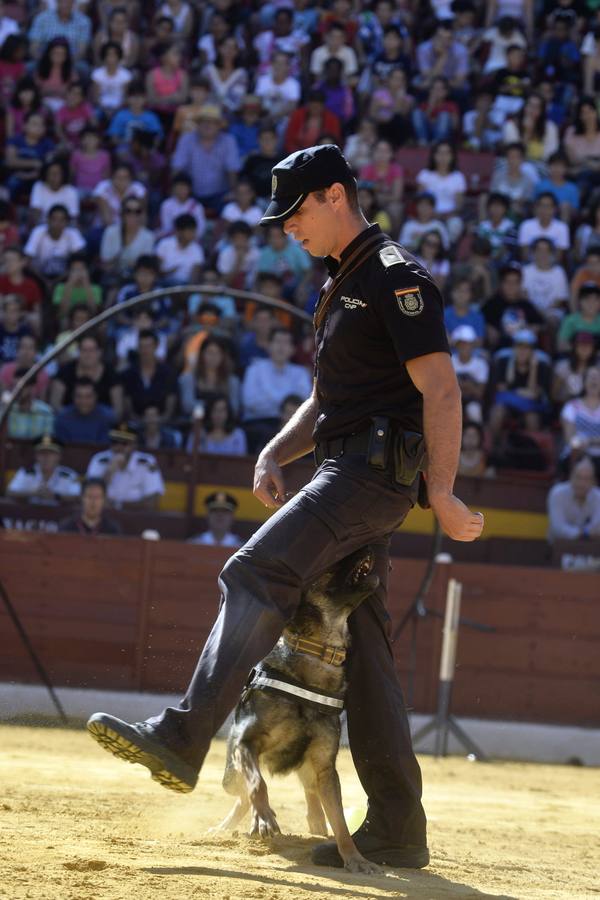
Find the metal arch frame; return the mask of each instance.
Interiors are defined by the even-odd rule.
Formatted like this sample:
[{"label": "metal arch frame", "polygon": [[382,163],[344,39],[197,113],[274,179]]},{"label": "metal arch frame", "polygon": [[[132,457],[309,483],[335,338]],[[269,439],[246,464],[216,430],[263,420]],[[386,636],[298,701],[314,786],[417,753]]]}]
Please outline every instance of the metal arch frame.
[{"label": "metal arch frame", "polygon": [[195,284],[162,288],[136,295],[128,300],[109,307],[82,325],[56,346],[47,351],[27,372],[16,384],[0,412],[0,439],[2,446],[0,453],[4,450],[4,431],[11,410],[24,388],[37,376],[39,372],[72,344],[103,323],[117,314],[166,296],[171,297],[198,293],[219,296],[226,294],[237,299],[255,302],[284,311],[312,325],[313,319],[308,313],[295,307],[286,301],[274,299],[262,294],[223,286]]}]

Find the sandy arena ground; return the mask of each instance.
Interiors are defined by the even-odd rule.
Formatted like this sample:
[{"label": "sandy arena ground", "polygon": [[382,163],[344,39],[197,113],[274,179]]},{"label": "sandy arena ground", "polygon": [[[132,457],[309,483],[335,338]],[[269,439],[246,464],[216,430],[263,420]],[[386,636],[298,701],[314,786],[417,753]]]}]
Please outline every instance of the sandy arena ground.
[{"label": "sandy arena ground", "polygon": [[[225,744],[216,741],[193,795],[175,796],[151,782],[145,769],[118,761],[94,744],[83,731],[4,726],[0,728],[0,897],[5,900],[182,900],[199,897],[220,900],[368,900],[383,898],[413,898],[419,900],[494,898],[535,898],[539,900],[597,898],[599,894],[600,777],[598,770],[508,763],[479,764],[456,758],[437,762],[423,757],[432,865],[423,871],[391,870],[389,876],[357,876],[338,870],[323,870],[310,865],[309,850],[316,840],[306,836],[303,803],[295,776],[270,780],[271,800],[285,835],[268,843],[241,835],[212,836],[205,833],[227,813],[231,801],[221,788]],[[360,805],[364,799],[346,749],[338,759],[346,808]]]}]

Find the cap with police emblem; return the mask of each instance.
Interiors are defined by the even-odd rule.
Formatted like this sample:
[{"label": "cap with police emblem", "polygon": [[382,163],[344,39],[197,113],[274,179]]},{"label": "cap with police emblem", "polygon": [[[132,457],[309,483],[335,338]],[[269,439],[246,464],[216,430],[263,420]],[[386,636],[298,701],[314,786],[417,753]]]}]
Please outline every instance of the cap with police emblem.
[{"label": "cap with police emblem", "polygon": [[205,500],[205,505],[208,511],[225,510],[233,512],[237,509],[238,504],[235,498],[231,494],[220,491],[207,496]]},{"label": "cap with police emblem", "polygon": [[354,177],[350,167],[339,148],[334,143],[310,147],[294,152],[272,168],[272,194],[270,203],[260,221],[263,226],[281,223],[295,214],[305,200],[309,193],[323,189],[337,182],[346,182]]},{"label": "cap with police emblem", "polygon": [[45,434],[35,441],[35,448],[36,452],[44,451],[56,453],[61,453],[62,447],[62,443],[48,434]]},{"label": "cap with police emblem", "polygon": [[130,429],[127,423],[122,423],[121,425],[109,431],[109,438],[111,443],[124,444],[131,444],[137,442],[137,433]]}]

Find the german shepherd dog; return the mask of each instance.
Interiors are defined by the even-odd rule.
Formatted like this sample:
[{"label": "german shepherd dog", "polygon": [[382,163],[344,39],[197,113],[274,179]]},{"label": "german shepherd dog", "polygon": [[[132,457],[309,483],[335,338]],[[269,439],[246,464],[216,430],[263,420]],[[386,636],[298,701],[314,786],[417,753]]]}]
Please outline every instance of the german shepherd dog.
[{"label": "german shepherd dog", "polygon": [[[366,860],[357,850],[344,818],[339,778],[335,766],[341,732],[340,715],[346,685],[343,662],[349,645],[348,617],[378,586],[378,577],[372,573],[373,555],[368,548],[352,554],[312,583],[305,592],[296,614],[271,652],[253,672],[237,706],[229,736],[223,786],[227,792],[237,796],[234,807],[216,831],[233,829],[250,809],[251,817],[250,834],[268,837],[280,832],[275,813],[270,807],[267,788],[259,767],[259,760],[266,765],[271,774],[282,774],[296,770],[304,789],[307,807],[308,829],[313,834],[327,836],[326,815],[332,828],[340,855],[349,872],[381,873],[380,867]],[[291,683],[294,693],[287,693]]]}]

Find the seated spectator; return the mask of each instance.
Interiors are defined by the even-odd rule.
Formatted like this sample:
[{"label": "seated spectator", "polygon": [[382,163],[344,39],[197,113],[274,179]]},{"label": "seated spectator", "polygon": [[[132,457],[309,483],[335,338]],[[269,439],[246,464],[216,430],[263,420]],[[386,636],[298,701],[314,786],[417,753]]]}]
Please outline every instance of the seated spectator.
[{"label": "seated spectator", "polygon": [[465,421],[463,427],[461,448],[457,475],[464,477],[492,477],[496,474],[494,468],[488,465],[487,455],[484,449],[484,436],[482,427],[479,423],[471,421]]},{"label": "seated spectator", "polygon": [[[46,403],[35,397],[35,384],[30,382],[22,390],[18,399],[11,409],[8,419],[8,434],[10,438],[29,440],[36,439],[46,434],[52,434],[54,427],[54,414],[52,408]],[[15,371],[15,380],[19,381],[27,373],[28,369],[22,368]]]},{"label": "seated spectator", "polygon": [[281,7],[276,10],[272,22],[272,29],[262,30],[254,39],[253,44],[259,59],[258,74],[266,72],[276,52],[283,52],[287,54],[292,62],[292,75],[298,75],[300,70],[300,59],[310,41],[310,36],[298,28],[295,23],[293,10],[285,7]]},{"label": "seated spectator", "polygon": [[65,103],[58,111],[55,116],[55,127],[56,133],[63,148],[71,152],[77,149],[80,145],[82,133],[86,127],[92,127],[95,123],[95,110],[86,98],[83,83],[79,81],[74,81],[69,84],[66,94]]},{"label": "seated spectator", "polygon": [[525,159],[524,148],[522,144],[516,143],[507,146],[504,151],[504,163],[498,166],[492,177],[490,187],[492,192],[502,194],[509,198],[512,209],[515,215],[519,216],[523,215],[534,195],[535,187],[535,182],[530,172],[524,167]]},{"label": "seated spectator", "polygon": [[284,233],[280,226],[275,225],[267,228],[267,240],[265,245],[260,249],[257,262],[257,269],[259,273],[267,272],[277,274],[282,280],[284,294],[290,297],[299,289],[302,281],[308,277],[312,269],[312,264],[308,253],[295,241]]},{"label": "seated spectator", "polygon": [[290,58],[286,52],[275,52],[272,57],[270,70],[259,76],[256,83],[255,92],[265,108],[268,109],[273,121],[284,121],[296,107],[300,100],[301,88],[299,80],[290,74],[291,69]]},{"label": "seated spectator", "polygon": [[508,215],[510,208],[510,200],[506,195],[496,192],[491,192],[488,196],[486,202],[487,218],[478,224],[476,232],[477,236],[487,239],[491,244],[494,260],[500,263],[507,262],[516,249],[516,232],[514,222]]},{"label": "seated spectator", "polygon": [[386,210],[392,219],[394,230],[399,226],[402,210],[402,201],[404,189],[404,175],[402,167],[394,161],[393,149],[389,141],[379,140],[375,146],[373,153],[372,162],[362,169],[359,178],[370,183],[375,187],[376,202],[378,207]]},{"label": "seated spectator", "polygon": [[2,314],[0,320],[0,365],[16,360],[19,343],[24,336],[32,334],[32,330],[23,313],[21,300],[18,295],[4,295],[2,305]]},{"label": "seated spectator", "polygon": [[[262,306],[255,306],[251,318],[247,326],[248,330],[241,336],[238,347],[238,359],[240,367],[244,371],[255,359],[267,359],[269,355],[270,334],[276,323],[272,310],[268,307]],[[263,293],[263,282],[259,279],[256,290]],[[269,277],[266,272],[264,277]]]},{"label": "seated spectator", "polygon": [[67,92],[74,76],[74,67],[68,42],[62,37],[56,37],[47,44],[37,64],[34,76],[44,103],[54,114],[64,106]]},{"label": "seated spectator", "polygon": [[261,127],[261,118],[264,114],[260,98],[254,95],[248,94],[244,98],[239,113],[231,124],[229,130],[236,140],[241,158],[245,159],[249,153],[259,149],[259,134]]},{"label": "seated spectator", "polygon": [[304,400],[310,395],[312,388],[311,379],[306,369],[290,362],[294,352],[294,346],[291,333],[284,328],[276,327],[271,332],[268,359],[257,359],[247,368],[242,385],[242,402],[244,427],[248,440],[250,453],[259,451],[275,432],[278,426],[278,412],[284,398],[291,394],[296,394]]},{"label": "seated spectator", "polygon": [[52,160],[45,164],[41,172],[40,180],[34,183],[30,197],[30,214],[34,225],[47,220],[49,210],[57,205],[64,206],[68,211],[71,222],[77,220],[79,213],[79,197],[76,188],[67,182],[67,175],[66,168],[60,160]]},{"label": "seated spectator", "polygon": [[462,133],[467,147],[472,150],[481,151],[495,152],[502,139],[502,132],[494,120],[492,112],[492,106],[494,95],[490,89],[484,87],[475,94],[474,105],[472,109],[468,109],[464,114],[462,120]]},{"label": "seated spectator", "polygon": [[[91,311],[86,304],[74,304],[67,315],[66,322],[61,325],[64,329],[57,334],[55,342],[56,347],[63,341],[70,337],[80,327],[90,320],[91,316]],[[57,357],[55,365],[61,366],[72,360],[77,360],[79,353],[79,348],[76,342],[71,344]]]},{"label": "seated spectator", "polygon": [[13,200],[21,201],[26,200],[29,195],[33,183],[38,179],[44,163],[50,158],[54,150],[54,143],[48,136],[48,131],[45,119],[40,112],[32,111],[25,116],[23,134],[9,138],[6,145],[5,166],[10,171],[6,184]]},{"label": "seated spectator", "polygon": [[167,285],[188,284],[194,284],[200,280],[201,270],[205,260],[204,252],[197,240],[197,221],[191,213],[182,213],[173,221],[175,234],[161,239],[156,246],[156,254],[160,261],[163,280]]},{"label": "seated spectator", "polygon": [[45,124],[47,120],[48,112],[42,103],[40,92],[33,78],[26,74],[16,83],[12,97],[7,109],[5,126],[6,132],[6,138],[23,137],[25,129],[25,122],[29,115],[34,112],[40,115]]},{"label": "seated spectator", "polygon": [[284,149],[287,154],[300,150],[306,147],[316,145],[321,135],[325,134],[332,135],[336,143],[340,143],[342,138],[341,124],[338,118],[325,107],[325,97],[323,92],[312,88],[307,95],[306,103],[294,110],[289,119],[284,138]]},{"label": "seated spectator", "polygon": [[226,195],[234,185],[241,165],[237,145],[233,136],[222,130],[225,123],[220,108],[207,103],[197,115],[197,131],[183,133],[179,139],[171,160],[172,171],[187,171],[192,179],[194,196],[208,209],[218,213],[223,207]]},{"label": "seated spectator", "polygon": [[258,151],[250,153],[246,159],[240,173],[240,178],[247,179],[251,184],[258,198],[265,200],[271,196],[272,175],[271,171],[273,167],[279,160],[278,142],[276,129],[269,125],[264,125],[259,132],[259,147]]},{"label": "seated spectator", "polygon": [[594,464],[588,457],[584,457],[572,467],[570,477],[568,481],[555,484],[551,489],[547,498],[548,520],[549,518],[548,539],[551,543],[556,540],[577,540],[600,539],[600,490],[597,486]]},{"label": "seated spectator", "polygon": [[211,91],[210,86],[206,78],[198,73],[191,76],[189,92],[190,102],[182,105],[177,108],[172,126],[169,134],[167,146],[170,151],[176,145],[181,133],[195,132],[197,125],[197,117],[210,100]]},{"label": "seated spectator", "polygon": [[161,495],[165,492],[164,482],[154,455],[136,450],[137,436],[125,424],[109,432],[110,447],[94,455],[90,461],[85,477],[103,479],[107,486],[107,498],[111,506],[118,509],[156,509]]},{"label": "seated spectator", "polygon": [[357,186],[359,205],[366,220],[371,224],[378,224],[382,231],[387,234],[392,233],[392,220],[386,211],[378,204],[375,186],[371,181],[357,181]]},{"label": "seated spectator", "polygon": [[584,331],[591,333],[598,342],[600,338],[600,287],[594,282],[583,284],[579,291],[578,300],[579,310],[566,316],[561,323],[558,335],[558,348],[562,351],[568,350],[571,341],[576,333]]},{"label": "seated spectator", "polygon": [[[212,306],[218,309],[220,315],[221,329],[224,334],[233,332],[237,324],[238,316],[235,301],[227,293],[225,288],[222,293],[216,294],[200,293],[191,295],[188,299],[187,309],[190,316],[194,316],[206,300],[210,302]],[[201,275],[202,285],[216,287],[222,286],[223,280],[215,266],[206,266]]]},{"label": "seated spectator", "polygon": [[420,171],[416,179],[419,189],[430,193],[434,196],[436,204],[436,213],[445,223],[452,241],[456,241],[462,232],[464,224],[460,216],[467,187],[464,175],[456,168],[457,160],[456,152],[453,146],[446,141],[440,141],[432,148],[429,161],[428,168]]},{"label": "seated spectator", "polygon": [[570,285],[571,309],[574,312],[577,308],[577,304],[580,288],[586,283],[596,283],[600,289],[600,247],[589,249],[581,266],[575,272]]},{"label": "seated spectator", "polygon": [[99,182],[92,192],[92,198],[96,201],[102,225],[108,226],[119,222],[124,202],[131,198],[137,200],[140,204],[144,204],[147,192],[145,186],[140,182],[134,179],[134,173],[132,168],[128,163],[118,162],[115,166],[109,178]]},{"label": "seated spectator", "polygon": [[250,180],[240,179],[233,190],[233,199],[224,206],[220,216],[225,222],[232,223],[240,221],[244,222],[252,228],[256,227],[260,221],[264,210],[256,203],[256,196]]},{"label": "seated spectator", "polygon": [[207,496],[205,502],[207,513],[207,530],[188,539],[187,543],[194,544],[212,546],[239,547],[243,543],[242,539],[231,531],[233,525],[235,512],[238,506],[236,499],[231,495],[224,492],[218,492]]},{"label": "seated spectator", "polygon": [[104,362],[99,341],[95,335],[87,334],[78,340],[78,357],[62,366],[51,383],[50,400],[52,406],[57,412],[63,406],[74,402],[74,390],[76,382],[82,378],[89,378],[96,387],[99,403],[111,408],[117,422],[122,414],[123,392],[120,380],[112,368]]},{"label": "seated spectator", "polygon": [[108,433],[113,420],[113,414],[109,407],[99,404],[96,384],[89,377],[81,377],[76,380],[73,391],[73,402],[61,409],[56,416],[55,431],[57,438],[66,444],[71,443],[104,443],[108,438]]},{"label": "seated spectator", "polygon": [[569,286],[564,268],[556,262],[556,254],[553,242],[546,238],[542,237],[536,239],[531,246],[531,262],[524,266],[522,271],[523,277],[522,283],[524,292],[527,297],[549,324],[557,325],[564,315],[565,311],[568,307],[569,297]]},{"label": "seated spectator", "polygon": [[[415,98],[408,91],[408,81],[406,73],[402,67],[396,66],[382,78],[381,83],[375,89],[372,94],[368,112],[370,118],[377,127],[377,132],[380,137],[391,142],[393,147],[398,147],[405,143],[412,135],[411,117],[415,104]],[[367,156],[362,165],[366,165],[371,156]],[[355,164],[351,163],[354,168],[361,168]],[[359,135],[362,125],[362,121],[359,127]],[[352,137],[347,139],[349,145]],[[344,155],[348,158],[345,148]]]},{"label": "seated spectator", "polygon": [[572,38],[571,33],[576,24],[577,16],[574,9],[560,9],[560,3],[548,18],[549,31],[537,49],[541,70],[544,76],[554,78],[560,87],[562,95],[569,99],[573,97],[576,85],[581,85],[581,58],[578,45],[580,39],[579,34],[576,43]]},{"label": "seated spectator", "polygon": [[149,405],[144,410],[141,424],[138,430],[139,445],[143,450],[176,449],[181,447],[182,440],[180,432],[176,429],[163,424],[163,411],[157,405]]},{"label": "seated spectator", "polygon": [[482,403],[489,375],[489,366],[486,360],[476,353],[477,336],[475,330],[469,325],[460,325],[451,333],[451,340],[455,349],[452,355],[452,361],[457,377],[461,391],[465,418],[473,422],[483,423]]},{"label": "seated spectator", "polygon": [[523,221],[519,227],[517,240],[519,245],[522,259],[530,258],[533,242],[541,237],[548,238],[553,244],[561,261],[565,258],[566,252],[570,247],[570,237],[568,225],[556,218],[557,206],[553,193],[547,192],[539,195],[535,203],[535,217]]},{"label": "seated spectator", "polygon": [[583,39],[580,49],[581,54],[583,58],[583,90],[586,95],[592,95],[600,89],[600,51],[599,32],[598,25],[600,22],[598,7],[595,8],[595,19],[590,18],[586,27],[590,27]]},{"label": "seated spectator", "polygon": [[301,397],[295,394],[291,394],[284,398],[280,406],[280,430],[290,421],[304,401]]},{"label": "seated spectator", "polygon": [[[134,363],[137,355],[140,335],[147,330],[154,330],[155,324],[152,310],[145,306],[133,309],[131,324],[120,329],[115,351],[117,360],[117,367],[120,371]],[[168,347],[166,336],[155,331],[158,342],[156,350],[157,359],[162,362],[166,361]]]},{"label": "seated spectator", "polygon": [[538,93],[531,93],[518,113],[505,122],[502,135],[504,144],[520,143],[524,146],[527,159],[537,163],[548,161],[551,156],[556,153],[559,147],[559,136],[558,129],[555,123],[547,118],[545,99]]},{"label": "seated spectator", "polygon": [[[99,133],[95,128],[87,126],[81,130],[79,145],[73,151],[70,158],[70,166],[73,183],[82,199],[96,195],[98,198],[97,202],[101,215],[112,216],[108,207],[103,206],[104,200],[98,192],[99,188],[107,196],[111,190],[111,182],[109,178],[111,171],[110,155],[107,151],[101,148],[101,138]],[[119,165],[115,171],[121,169]]]},{"label": "seated spectator", "polygon": [[102,478],[93,478],[85,477],[81,486],[81,507],[79,513],[71,515],[59,522],[58,531],[62,533],[75,533],[87,535],[105,534],[110,535],[117,535],[122,533],[120,525],[106,514],[105,510],[106,502],[106,484]]},{"label": "seated spectator", "polygon": [[522,271],[519,265],[513,263],[503,267],[500,272],[500,278],[498,290],[485,304],[481,309],[487,326],[487,343],[493,348],[510,346],[515,335],[524,329],[535,332],[540,331],[544,323],[544,319],[533,304],[525,298],[522,281]]},{"label": "seated spectator", "polygon": [[237,221],[228,226],[226,240],[219,252],[217,258],[216,267],[224,282],[229,286],[241,289],[251,289],[260,257],[259,251],[252,241],[252,228],[244,221]]},{"label": "seated spectator", "polygon": [[[113,285],[116,281],[130,278],[138,259],[143,255],[152,254],[154,247],[154,233],[144,225],[145,212],[143,202],[131,196],[123,201],[121,209],[121,220],[107,227],[103,233],[100,248],[100,258],[105,274],[104,279],[105,285]],[[194,235],[196,224],[192,219]]]},{"label": "seated spectator", "polygon": [[187,73],[182,66],[182,56],[180,48],[175,43],[164,43],[156,48],[156,55],[159,63],[148,71],[146,77],[146,91],[149,105],[160,117],[166,132],[169,130],[174,118],[177,107],[184,103],[187,99],[189,82]]},{"label": "seated spectator", "polygon": [[344,154],[349,164],[354,171],[359,171],[371,162],[375,146],[378,139],[378,130],[376,122],[370,118],[362,117],[357,123],[357,131],[349,135],[346,140],[344,147]]},{"label": "seated spectator", "polygon": [[416,249],[416,258],[427,269],[442,292],[450,275],[450,264],[447,258],[443,242],[438,231],[433,229],[433,231],[425,232],[421,238]]},{"label": "seated spectator", "polygon": [[222,312],[220,306],[212,302],[212,294],[207,300],[203,299],[190,324],[183,332],[184,348],[183,352],[185,371],[193,371],[196,365],[199,349],[210,334],[216,337],[226,337],[227,331],[222,324]]},{"label": "seated spectator", "polygon": [[[210,453],[222,455],[247,455],[247,444],[245,432],[236,425],[237,420],[230,402],[227,396],[216,394],[207,401],[204,419],[200,429],[191,431],[187,443],[187,452],[192,452],[196,437],[198,437],[198,451],[204,453]],[[193,411],[195,418],[197,404]]]},{"label": "seated spectator", "polygon": [[459,109],[456,103],[449,99],[449,87],[448,80],[442,76],[438,76],[431,82],[426,99],[412,110],[412,124],[418,145],[428,146],[432,143],[449,140],[457,131],[459,123]]},{"label": "seated spectator", "polygon": [[580,190],[581,194],[584,199],[590,190],[600,185],[600,117],[594,96],[583,96],[579,101],[575,115],[575,122],[566,129],[563,141],[563,145],[571,167],[571,172]]},{"label": "seated spectator", "polygon": [[175,173],[171,181],[171,195],[160,204],[160,218],[161,236],[166,237],[174,232],[174,223],[178,216],[185,214],[193,216],[196,223],[196,239],[201,240],[205,231],[206,223],[203,207],[192,195],[192,179],[185,173]]},{"label": "seated spectator", "polygon": [[422,89],[427,90],[434,78],[441,74],[447,79],[450,86],[454,91],[464,89],[469,70],[468,50],[454,38],[451,21],[437,21],[436,29],[432,37],[428,40],[417,45],[416,54],[418,76],[414,81]]},{"label": "seated spectator", "polygon": [[[17,371],[27,371],[33,366],[37,359],[37,342],[33,335],[28,334],[22,336],[18,344],[16,355],[13,361],[4,363],[0,368],[0,391],[12,391],[18,380]],[[33,383],[33,396],[37,399],[45,400],[49,383],[49,376],[45,369],[40,369]]]},{"label": "seated spectator", "polygon": [[15,212],[13,206],[6,200],[0,199],[0,253],[4,251],[7,247],[13,246],[18,244],[20,239],[19,231],[15,219]]},{"label": "seated spectator", "polygon": [[88,51],[91,37],[91,22],[88,16],[75,8],[74,0],[58,0],[54,8],[49,8],[37,13],[33,19],[29,33],[30,44],[32,56],[37,59],[47,43],[57,37],[63,37],[67,39],[72,54],[75,60],[82,60]]},{"label": "seated spectator", "polygon": [[358,62],[356,54],[352,47],[346,43],[346,34],[344,26],[340,23],[335,21],[330,24],[324,39],[324,43],[313,50],[310,59],[310,73],[314,80],[323,79],[328,59],[337,59],[341,63],[344,77],[351,82],[358,73]]},{"label": "seated spectator", "polygon": [[[26,66],[25,61],[28,49],[28,44],[25,36],[16,32],[8,34],[3,31],[1,21],[17,26],[13,19],[2,16],[0,23],[0,98],[4,110],[12,98],[15,83],[24,77],[26,73]],[[0,15],[4,4],[0,3]]]},{"label": "seated spectator", "polygon": [[585,377],[588,369],[595,364],[597,359],[596,344],[593,333],[586,331],[575,332],[571,341],[569,356],[560,360],[553,365],[553,377],[552,400],[556,403],[562,405],[570,400],[578,397],[583,393]]},{"label": "seated spectator", "polygon": [[450,240],[445,223],[435,216],[435,197],[430,192],[421,192],[415,196],[415,216],[406,218],[400,232],[399,242],[411,252],[416,252],[422,237],[426,234],[434,231],[438,233],[445,250],[449,250]]},{"label": "seated spectator", "polygon": [[215,61],[207,64],[202,71],[202,75],[207,79],[214,99],[228,114],[236,113],[240,110],[244,98],[248,90],[248,76],[237,40],[233,35],[227,35],[217,44]]},{"label": "seated spectator", "polygon": [[166,0],[158,5],[158,16],[162,15],[170,17],[174,24],[174,34],[177,42],[184,44],[190,38],[194,25],[194,17],[192,5],[184,0]]},{"label": "seated spectator", "polygon": [[494,72],[492,76],[486,84],[491,88],[495,96],[491,114],[498,127],[502,128],[508,116],[518,114],[522,108],[532,85],[531,73],[529,68],[526,49],[514,43],[506,49],[506,65]]},{"label": "seated spectator", "polygon": [[344,78],[342,61],[337,58],[332,57],[326,61],[323,72],[323,76],[316,86],[324,95],[326,108],[335,115],[344,127],[354,118],[356,112],[353,93]]},{"label": "seated spectator", "polygon": [[217,395],[226,396],[235,416],[239,415],[241,407],[241,388],[239,379],[233,373],[233,363],[226,345],[219,337],[207,336],[199,349],[195,365],[191,371],[184,372],[179,378],[179,387],[180,405],[184,414],[191,415],[198,401],[206,403]]},{"label": "seated spectator", "polygon": [[146,96],[143,84],[138,81],[132,81],[127,85],[126,96],[127,104],[124,108],[121,104],[113,116],[106,133],[112,140],[116,146],[122,149],[129,144],[135,131],[142,131],[151,135],[156,139],[162,139],[164,135],[163,128],[159,118],[152,110],[146,108]]},{"label": "seated spectator", "polygon": [[467,277],[461,276],[453,280],[450,291],[450,304],[445,306],[444,317],[446,331],[450,337],[459,326],[469,326],[474,330],[476,346],[480,346],[484,343],[485,335],[485,321],[478,305],[473,302],[473,290],[471,282]]},{"label": "seated spectator", "polygon": [[576,232],[576,242],[577,256],[581,259],[589,253],[595,250],[600,253],[600,199],[593,203],[588,218],[578,228]]},{"label": "seated spectator", "polygon": [[455,263],[453,267],[453,273],[456,278],[467,278],[471,283],[473,294],[481,305],[491,298],[496,286],[496,272],[492,263],[492,251],[491,244],[487,239],[475,236],[471,245],[469,257],[463,262]]},{"label": "seated spectator", "polygon": [[[144,254],[139,257],[134,267],[132,281],[124,285],[119,291],[114,302],[119,305],[140,294],[147,293],[155,289],[158,285],[160,270],[160,262],[154,254]],[[155,327],[162,333],[168,334],[174,328],[178,328],[178,318],[173,314],[170,299],[167,297],[153,302],[149,308],[154,318]],[[109,326],[109,333],[117,342],[124,330],[130,328],[134,321],[135,310],[127,310],[115,315]]]},{"label": "seated spectator", "polygon": [[38,328],[43,296],[39,281],[27,274],[26,269],[27,260],[22,250],[16,246],[7,246],[2,253],[2,269],[0,275],[0,295],[15,294],[21,299],[23,309],[33,327],[33,321]]},{"label": "seated spectator", "polygon": [[176,394],[175,375],[170,365],[159,360],[157,351],[159,342],[156,333],[151,329],[139,332],[137,361],[123,372],[121,378],[124,393],[125,413],[129,419],[140,420],[146,407],[150,405],[157,406],[164,410],[164,421],[168,423],[173,417],[176,406]]},{"label": "seated spectator", "polygon": [[54,205],[48,210],[46,223],[36,226],[32,231],[23,250],[29,259],[29,265],[49,282],[57,281],[66,273],[70,256],[86,246],[84,238],[78,229],[69,225],[69,213],[66,207],[62,205]]},{"label": "seated spectator", "polygon": [[101,49],[108,42],[115,42],[123,49],[123,64],[129,69],[135,67],[138,61],[140,46],[139,38],[132,28],[128,11],[125,6],[112,5],[107,18],[102,17],[102,25],[95,34],[93,42],[93,56],[94,62],[97,66],[101,59]]},{"label": "seated spectator", "polygon": [[570,452],[576,458],[583,452],[590,456],[595,467],[597,480],[600,473],[600,368],[593,366],[588,368],[584,378],[584,387],[582,396],[568,401],[562,409],[560,416],[566,453]]},{"label": "seated spectator", "polygon": [[79,477],[73,469],[60,464],[62,447],[59,442],[46,433],[36,441],[35,452],[35,461],[32,466],[19,468],[8,485],[7,494],[10,498],[40,503],[59,503],[63,501],[71,501],[79,496],[81,491]]},{"label": "seated spectator", "polygon": [[573,181],[567,180],[568,164],[566,156],[558,150],[548,158],[548,174],[537,182],[535,189],[535,198],[545,193],[551,193],[554,197],[557,204],[560,218],[567,223],[571,222],[580,205],[579,190]]},{"label": "seated spectator", "polygon": [[72,307],[77,304],[84,304],[91,310],[97,312],[102,303],[102,291],[98,284],[92,283],[88,266],[88,259],[87,254],[81,252],[72,254],[69,260],[66,279],[55,286],[52,296],[52,303],[56,306],[58,316],[61,322],[65,322]]},{"label": "seated spectator", "polygon": [[551,382],[551,367],[535,352],[536,338],[534,333],[526,328],[515,333],[512,350],[496,356],[492,373],[493,403],[489,416],[490,429],[493,436],[497,440],[507,417],[515,419],[528,431],[539,431],[543,415],[547,413]]}]

